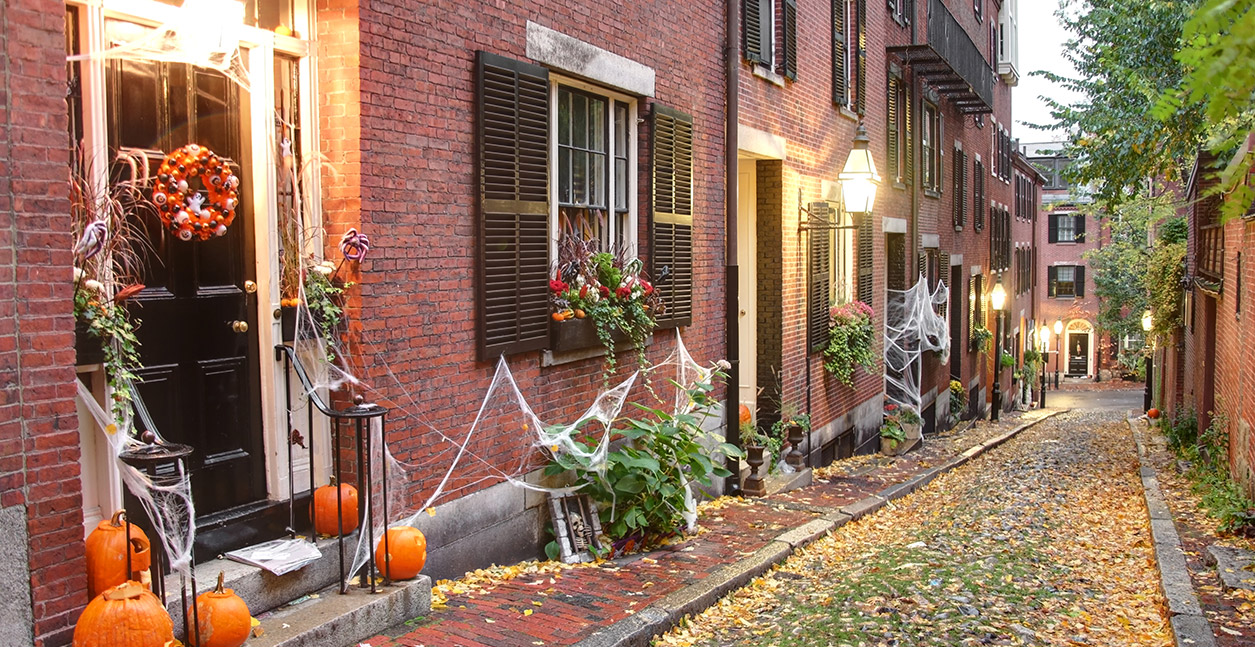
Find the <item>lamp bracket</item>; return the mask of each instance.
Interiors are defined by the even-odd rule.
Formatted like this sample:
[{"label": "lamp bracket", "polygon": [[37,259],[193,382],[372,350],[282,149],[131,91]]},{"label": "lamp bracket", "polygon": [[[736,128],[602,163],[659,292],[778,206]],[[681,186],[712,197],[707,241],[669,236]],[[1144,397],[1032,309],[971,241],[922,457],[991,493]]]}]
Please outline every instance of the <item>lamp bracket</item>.
[{"label": "lamp bracket", "polygon": [[835,208],[831,202],[824,200],[813,202],[807,205],[803,202],[802,189],[798,188],[798,195],[799,231],[821,231],[850,230],[857,229],[857,225],[841,225],[846,213],[838,202]]}]

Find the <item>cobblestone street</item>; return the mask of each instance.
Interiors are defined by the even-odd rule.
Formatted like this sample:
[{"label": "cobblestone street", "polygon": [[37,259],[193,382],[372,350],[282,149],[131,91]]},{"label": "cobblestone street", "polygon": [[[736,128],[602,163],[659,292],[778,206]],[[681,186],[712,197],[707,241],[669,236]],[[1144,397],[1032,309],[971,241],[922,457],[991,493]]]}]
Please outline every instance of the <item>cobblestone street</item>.
[{"label": "cobblestone street", "polygon": [[1134,442],[1121,410],[1106,408],[1069,412],[1039,424],[982,457],[937,479],[932,485],[803,549],[775,570],[721,601],[713,608],[654,642],[661,645],[1091,645],[1165,645],[1173,643],[1159,584]]}]

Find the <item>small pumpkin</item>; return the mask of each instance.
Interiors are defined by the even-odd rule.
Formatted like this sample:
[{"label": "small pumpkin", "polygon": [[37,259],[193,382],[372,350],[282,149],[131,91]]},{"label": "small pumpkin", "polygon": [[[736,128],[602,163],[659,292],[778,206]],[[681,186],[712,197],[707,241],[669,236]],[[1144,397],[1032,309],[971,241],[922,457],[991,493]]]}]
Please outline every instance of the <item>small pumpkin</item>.
[{"label": "small pumpkin", "polygon": [[358,491],[350,484],[341,484],[336,487],[334,477],[331,484],[316,489],[311,504],[315,532],[325,535],[336,536],[340,534],[338,519],[339,512],[338,501],[343,501],[343,534],[352,533],[358,526]]},{"label": "small pumpkin", "polygon": [[424,567],[426,559],[426,539],[422,532],[410,526],[397,526],[387,529],[387,554],[385,554],[385,543],[382,538],[378,543],[375,552],[376,566],[389,578],[395,580],[403,580],[415,577]]},{"label": "small pumpkin", "polygon": [[752,422],[752,413],[749,407],[744,404],[739,404],[739,422],[743,425],[748,424]]},{"label": "small pumpkin", "polygon": [[1148,417],[1151,419],[1158,419],[1160,416],[1160,411],[1156,408],[1150,408],[1147,413]]},{"label": "small pumpkin", "polygon": [[197,597],[196,606],[197,615],[193,616],[190,609],[187,617],[196,619],[198,626],[195,638],[189,635],[189,645],[196,647],[241,647],[246,642],[251,630],[251,614],[244,600],[235,594],[233,590],[224,588],[224,573],[220,571],[215,589],[201,594]]},{"label": "small pumpkin", "polygon": [[137,581],[128,581],[115,587],[107,589],[88,604],[76,624],[72,642],[73,647],[163,647],[174,641],[172,621],[165,608],[154,594]]},{"label": "small pumpkin", "polygon": [[[150,571],[151,561],[151,542],[142,529],[132,524],[129,533],[130,541],[127,541],[125,510],[117,510],[109,520],[102,520],[87,538],[85,547],[88,579],[89,600],[93,600],[104,591],[131,580],[136,580],[147,586],[151,581]],[[127,573],[127,557],[128,543],[131,556],[131,572]]]}]

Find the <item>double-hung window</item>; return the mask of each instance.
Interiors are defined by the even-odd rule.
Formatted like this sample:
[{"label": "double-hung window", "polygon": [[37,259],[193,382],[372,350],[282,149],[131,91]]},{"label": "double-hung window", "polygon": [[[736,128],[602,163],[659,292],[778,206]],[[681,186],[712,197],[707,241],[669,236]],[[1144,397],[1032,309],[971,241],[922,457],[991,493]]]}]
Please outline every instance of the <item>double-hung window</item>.
[{"label": "double-hung window", "polygon": [[1067,298],[1084,297],[1085,279],[1085,266],[1060,265],[1048,267],[1048,296],[1052,298]]},{"label": "double-hung window", "polygon": [[921,171],[924,188],[935,192],[940,192],[942,188],[941,180],[942,158],[940,142],[941,125],[940,114],[936,106],[925,101],[921,129],[922,167]]},{"label": "double-hung window", "polygon": [[1072,243],[1083,242],[1085,237],[1085,216],[1080,214],[1050,214],[1048,224],[1048,243]]},{"label": "double-hung window", "polygon": [[635,101],[588,86],[553,79],[551,88],[555,109],[557,190],[554,200],[553,242],[557,244],[564,235],[596,242],[598,251],[619,252],[635,255],[635,227],[628,199],[636,194],[632,186],[635,175],[630,168],[634,159],[635,127]]}]

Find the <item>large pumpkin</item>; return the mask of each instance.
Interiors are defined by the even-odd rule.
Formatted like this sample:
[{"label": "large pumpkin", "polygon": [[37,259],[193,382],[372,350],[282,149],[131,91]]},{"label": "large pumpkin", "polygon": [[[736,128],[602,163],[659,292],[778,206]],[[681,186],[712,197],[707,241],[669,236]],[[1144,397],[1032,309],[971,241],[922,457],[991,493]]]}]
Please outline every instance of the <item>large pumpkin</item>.
[{"label": "large pumpkin", "polygon": [[251,630],[251,614],[244,600],[234,593],[233,589],[224,589],[224,573],[220,572],[215,589],[201,594],[197,598],[196,606],[197,614],[193,615],[189,609],[187,618],[190,624],[194,619],[198,628],[193,630],[195,636],[189,635],[189,645],[197,647],[241,647],[246,641]]},{"label": "large pumpkin", "polygon": [[426,540],[422,532],[415,528],[407,526],[398,526],[387,529],[387,552],[385,556],[385,543],[382,539],[378,542],[375,553],[376,567],[390,579],[401,580],[413,578],[423,569],[426,559]]},{"label": "large pumpkin", "polygon": [[739,420],[740,424],[744,425],[752,422],[752,413],[749,407],[742,403],[739,407]]},{"label": "large pumpkin", "polygon": [[324,535],[339,535],[339,525],[337,519],[339,514],[337,494],[343,502],[343,532],[347,534],[353,532],[358,527],[358,492],[354,486],[342,483],[338,487],[333,484],[320,487],[315,490],[311,507],[315,532]]},{"label": "large pumpkin", "polygon": [[1147,414],[1150,419],[1158,419],[1160,416],[1160,411],[1156,408],[1152,408],[1148,410]]},{"label": "large pumpkin", "polygon": [[174,639],[172,621],[166,610],[155,595],[138,582],[130,581],[106,590],[89,603],[77,622],[73,636],[72,647],[164,647]]},{"label": "large pumpkin", "polygon": [[[104,591],[130,580],[136,580],[146,585],[150,583],[151,543],[143,530],[132,524],[130,528],[130,542],[126,538],[125,510],[117,510],[109,520],[101,520],[85,542],[89,600],[93,600]],[[127,573],[127,557],[128,543],[131,556],[131,572]]]}]

